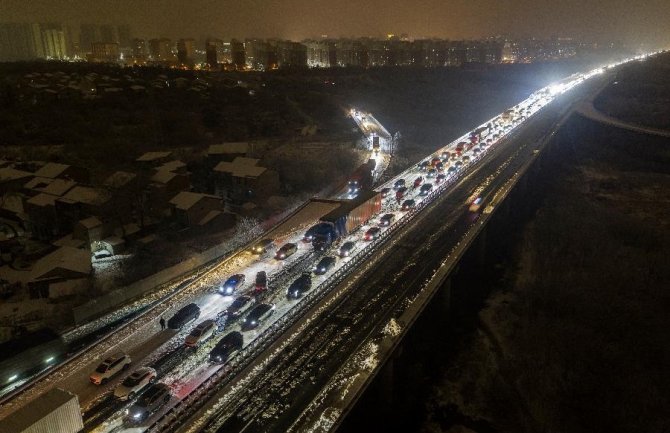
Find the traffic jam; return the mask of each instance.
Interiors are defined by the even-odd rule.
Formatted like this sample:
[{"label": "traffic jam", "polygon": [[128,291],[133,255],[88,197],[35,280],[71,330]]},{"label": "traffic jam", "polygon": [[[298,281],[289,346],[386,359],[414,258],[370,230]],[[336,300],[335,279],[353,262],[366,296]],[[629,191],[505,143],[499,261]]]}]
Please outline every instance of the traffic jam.
[{"label": "traffic jam", "polygon": [[[246,252],[248,265],[232,272],[224,279],[165,319],[165,327],[175,332],[163,351],[139,362],[133,362],[127,354],[119,353],[109,355],[90,375],[91,386],[103,387],[100,399],[113,397],[116,406],[97,431],[145,428],[213,374],[235,362],[236,354],[248,346],[278,319],[294,308],[309,294],[330,289],[324,282],[335,272],[367,248],[372,248],[375,241],[426,200],[430,201],[449,188],[451,183],[480,160],[515,128],[559,95],[585,79],[582,74],[563,81],[560,87],[550,86],[532,94],[529,98],[437,151],[376,189],[358,191],[354,199],[345,200],[304,232],[295,233],[279,242],[269,238],[258,241]],[[480,212],[481,197],[475,197],[467,205],[471,212]],[[179,362],[175,365],[162,361],[179,350]]]}]

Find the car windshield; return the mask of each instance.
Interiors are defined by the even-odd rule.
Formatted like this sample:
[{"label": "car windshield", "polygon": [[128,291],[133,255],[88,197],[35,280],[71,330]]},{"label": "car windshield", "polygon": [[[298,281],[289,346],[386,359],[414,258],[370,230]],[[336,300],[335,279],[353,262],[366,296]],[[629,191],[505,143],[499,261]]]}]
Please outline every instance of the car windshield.
[{"label": "car windshield", "polygon": [[196,337],[198,337],[202,335],[202,330],[197,328],[193,330],[190,335]]},{"label": "car windshield", "polygon": [[124,380],[122,384],[123,386],[128,387],[132,387],[136,386],[140,383],[141,379],[141,376],[130,376]]},{"label": "car windshield", "polygon": [[246,303],[246,299],[242,299],[238,298],[231,304],[230,308],[233,309],[237,309],[243,307]]},{"label": "car windshield", "polygon": [[96,368],[96,372],[100,373],[104,373],[107,372],[108,368],[108,365],[106,364],[101,364]]}]

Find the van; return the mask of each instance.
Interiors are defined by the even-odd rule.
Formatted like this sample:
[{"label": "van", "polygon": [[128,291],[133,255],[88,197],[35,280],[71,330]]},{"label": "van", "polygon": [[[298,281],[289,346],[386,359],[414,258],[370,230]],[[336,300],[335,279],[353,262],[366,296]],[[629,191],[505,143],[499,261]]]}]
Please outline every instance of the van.
[{"label": "van", "polygon": [[167,324],[170,329],[178,330],[188,323],[195,320],[199,317],[200,313],[200,309],[194,302],[185,306],[178,311],[168,320]]}]

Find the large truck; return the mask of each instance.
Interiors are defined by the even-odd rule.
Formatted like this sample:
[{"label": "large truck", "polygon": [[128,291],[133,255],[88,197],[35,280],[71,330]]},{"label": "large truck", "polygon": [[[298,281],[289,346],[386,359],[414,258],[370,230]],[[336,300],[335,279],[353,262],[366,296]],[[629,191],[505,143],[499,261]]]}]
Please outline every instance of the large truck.
[{"label": "large truck", "polygon": [[370,158],[367,162],[358,167],[349,179],[347,186],[347,191],[349,195],[357,195],[360,191],[370,189],[373,183],[373,171],[376,166],[376,161]]},{"label": "large truck", "polygon": [[348,201],[341,201],[341,205],[321,218],[311,244],[318,251],[326,251],[331,245],[367,222],[376,214],[381,211],[382,202],[381,193],[376,191],[365,191],[355,199]]},{"label": "large truck", "polygon": [[84,427],[77,395],[68,392],[58,388],[54,388],[15,411],[0,421],[0,432],[5,433],[79,433]]},{"label": "large truck", "polygon": [[377,135],[375,135],[371,138],[373,138],[373,142],[372,146],[373,150],[376,155],[379,154],[380,150],[380,137]]},{"label": "large truck", "polygon": [[43,329],[33,332],[24,334],[16,339],[0,344],[0,384],[7,385],[20,380],[24,380],[28,377],[54,366],[66,358],[67,347],[60,336],[52,330]]}]

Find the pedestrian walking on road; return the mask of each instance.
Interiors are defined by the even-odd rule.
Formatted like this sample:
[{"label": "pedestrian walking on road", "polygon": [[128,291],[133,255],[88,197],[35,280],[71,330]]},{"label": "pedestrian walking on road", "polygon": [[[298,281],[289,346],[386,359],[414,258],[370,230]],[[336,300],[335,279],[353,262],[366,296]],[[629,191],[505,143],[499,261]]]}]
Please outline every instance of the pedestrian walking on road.
[{"label": "pedestrian walking on road", "polygon": [[165,329],[165,325],[166,325],[165,321],[163,317],[160,317],[160,321],[159,321],[161,328],[161,330],[164,330]]}]

